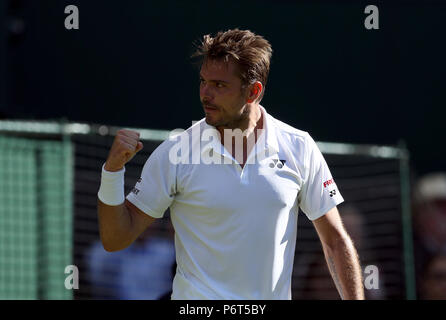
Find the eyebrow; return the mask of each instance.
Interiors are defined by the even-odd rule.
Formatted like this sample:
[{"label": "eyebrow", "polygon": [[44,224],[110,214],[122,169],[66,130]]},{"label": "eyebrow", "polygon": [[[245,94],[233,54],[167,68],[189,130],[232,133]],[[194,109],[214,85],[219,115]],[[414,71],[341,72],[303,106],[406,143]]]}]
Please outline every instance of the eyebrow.
[{"label": "eyebrow", "polygon": [[[227,84],[229,84],[229,82],[222,80],[217,79],[214,79],[210,80],[206,80],[208,81],[215,82],[219,82]],[[199,73],[199,78],[202,79],[204,79],[204,77],[200,74]]]}]

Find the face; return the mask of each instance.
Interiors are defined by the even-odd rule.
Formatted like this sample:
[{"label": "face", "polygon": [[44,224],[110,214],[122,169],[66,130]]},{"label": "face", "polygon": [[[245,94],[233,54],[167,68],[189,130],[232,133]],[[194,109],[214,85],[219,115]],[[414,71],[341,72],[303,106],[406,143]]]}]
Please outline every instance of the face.
[{"label": "face", "polygon": [[440,249],[446,246],[446,199],[437,199],[433,200],[421,205],[417,209],[416,219],[417,219],[416,229],[419,234],[425,239],[429,241],[429,245],[434,247],[436,249]]},{"label": "face", "polygon": [[237,66],[232,60],[227,63],[222,61],[210,60],[203,63],[200,73],[200,99],[203,106],[206,117],[206,122],[210,125],[217,127],[230,128],[238,128],[246,118],[247,89],[242,89],[242,81],[237,75]]},{"label": "face", "polygon": [[431,300],[446,300],[446,256],[437,256],[432,262],[429,267],[425,276],[425,280],[423,284],[423,298]]}]

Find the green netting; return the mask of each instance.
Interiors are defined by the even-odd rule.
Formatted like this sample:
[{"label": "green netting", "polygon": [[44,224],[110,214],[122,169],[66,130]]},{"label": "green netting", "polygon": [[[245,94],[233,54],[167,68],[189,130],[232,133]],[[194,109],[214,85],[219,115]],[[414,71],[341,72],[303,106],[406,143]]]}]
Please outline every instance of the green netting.
[{"label": "green netting", "polygon": [[64,271],[66,266],[72,264],[72,180],[73,176],[72,149],[70,141],[48,141],[0,136],[0,299],[72,299],[72,291],[65,288],[64,283],[66,275]]}]

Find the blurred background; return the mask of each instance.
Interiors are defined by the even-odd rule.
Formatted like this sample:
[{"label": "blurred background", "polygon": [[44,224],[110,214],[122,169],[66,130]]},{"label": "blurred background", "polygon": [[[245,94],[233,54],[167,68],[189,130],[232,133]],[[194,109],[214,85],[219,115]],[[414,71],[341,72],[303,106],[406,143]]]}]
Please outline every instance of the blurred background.
[{"label": "blurred background", "polygon": [[[357,235],[357,242],[364,265],[375,265],[380,271],[380,288],[367,291],[369,299],[446,299],[446,163],[443,158],[446,87],[445,1],[389,1],[385,2],[260,0],[256,1],[148,1],[115,2],[100,0],[56,1],[0,0],[0,231],[0,298],[51,299],[151,299],[168,297],[170,280],[175,268],[171,225],[167,214],[151,236],[145,236],[127,250],[119,253],[107,253],[97,244],[98,236],[95,208],[100,169],[112,140],[114,128],[127,127],[155,130],[147,132],[145,150],[135,158],[127,174],[126,191],[133,186],[147,157],[171,129],[188,127],[203,116],[198,94],[198,73],[190,58],[196,42],[205,34],[233,28],[249,29],[269,40],[273,48],[271,70],[262,104],[275,117],[312,135],[316,141],[332,143],[320,145],[347,203],[340,208],[350,232]],[[321,254],[321,248],[310,223],[301,215],[293,281],[293,299],[338,299]],[[64,286],[64,266],[72,264],[79,267],[79,289],[67,290]],[[366,30],[364,8],[371,3],[379,8],[379,30]],[[67,5],[75,5],[79,10],[79,30],[67,30],[64,25]],[[372,146],[391,146],[378,152]]]}]

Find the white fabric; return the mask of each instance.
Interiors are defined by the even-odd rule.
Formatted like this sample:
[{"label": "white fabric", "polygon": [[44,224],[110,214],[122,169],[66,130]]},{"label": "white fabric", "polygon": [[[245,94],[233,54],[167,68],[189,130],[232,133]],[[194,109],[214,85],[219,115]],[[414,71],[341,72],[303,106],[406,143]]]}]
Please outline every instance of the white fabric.
[{"label": "white fabric", "polygon": [[[253,164],[246,164],[243,170],[237,162],[226,164],[192,164],[198,149],[203,160],[223,158],[228,161],[233,159],[219,142],[217,130],[207,124],[203,119],[178,136],[176,141],[166,140],[154,151],[145,164],[140,181],[136,185],[136,193],[130,193],[126,198],[151,217],[161,218],[168,206],[175,231],[175,243],[177,262],[177,270],[173,285],[172,299],[291,299],[291,279],[296,241],[298,205],[310,220],[317,219],[344,200],[332,180],[332,176],[322,155],[310,135],[273,118],[262,108],[266,134],[262,134],[250,156],[266,151],[266,155]],[[174,164],[169,159],[169,152],[182,138],[189,139],[190,152],[183,159],[189,160],[189,164],[182,163]],[[204,142],[190,138],[193,131],[211,129],[211,138]]]},{"label": "white fabric", "polygon": [[104,203],[111,206],[116,206],[121,204],[125,202],[124,185],[124,178],[125,168],[122,169],[116,172],[105,171],[105,163],[102,167],[101,180],[100,189],[99,187],[98,196],[99,200]]}]

